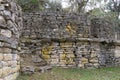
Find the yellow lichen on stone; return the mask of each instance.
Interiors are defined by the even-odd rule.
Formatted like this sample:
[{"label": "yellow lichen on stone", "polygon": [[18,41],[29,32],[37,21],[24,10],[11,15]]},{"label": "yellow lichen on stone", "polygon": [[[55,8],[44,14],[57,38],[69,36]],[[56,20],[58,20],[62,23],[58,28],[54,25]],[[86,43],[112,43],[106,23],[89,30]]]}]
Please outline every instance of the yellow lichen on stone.
[{"label": "yellow lichen on stone", "polygon": [[52,47],[50,46],[46,47],[43,47],[41,51],[42,53],[42,57],[45,59],[50,59],[50,54],[52,53],[50,53],[52,49]]},{"label": "yellow lichen on stone", "polygon": [[42,50],[42,54],[49,55],[51,50],[52,50],[52,47],[50,46],[46,47],[43,47]]},{"label": "yellow lichen on stone", "polygon": [[50,55],[45,55],[45,54],[41,56],[45,59],[50,59]]},{"label": "yellow lichen on stone", "polygon": [[48,52],[44,47],[42,50],[42,54],[44,55],[48,55],[49,54],[49,50]]},{"label": "yellow lichen on stone", "polygon": [[64,60],[66,58],[66,54],[60,54],[60,59]]},{"label": "yellow lichen on stone", "polygon": [[91,56],[91,58],[93,58],[97,56],[97,54],[96,53],[92,53]]},{"label": "yellow lichen on stone", "polygon": [[75,63],[72,58],[67,58],[66,56],[65,64],[74,64]]},{"label": "yellow lichen on stone", "polygon": [[70,23],[68,23],[67,27],[66,25],[66,30],[70,35],[71,36],[76,33],[75,27]]}]

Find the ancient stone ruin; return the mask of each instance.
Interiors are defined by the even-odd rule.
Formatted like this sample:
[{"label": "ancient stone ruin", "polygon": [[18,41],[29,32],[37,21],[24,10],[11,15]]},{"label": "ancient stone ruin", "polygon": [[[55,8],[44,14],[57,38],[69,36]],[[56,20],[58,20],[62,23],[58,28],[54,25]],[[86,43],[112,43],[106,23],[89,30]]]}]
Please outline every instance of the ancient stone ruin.
[{"label": "ancient stone ruin", "polygon": [[115,66],[119,65],[119,54],[118,52],[120,51],[116,51],[117,44],[119,44],[115,40],[114,32],[112,27],[112,23],[102,19],[95,18],[91,20],[90,20],[86,14],[78,13],[72,13],[54,12],[40,12],[36,13],[33,13],[25,14],[24,19],[24,26],[21,37],[21,43],[22,43],[21,47],[23,48],[22,51],[24,51],[20,54],[26,55],[30,55],[36,56],[36,55],[45,60],[49,65],[53,66],[72,67],[91,68],[97,68],[105,66]]},{"label": "ancient stone ruin", "polygon": [[115,34],[112,23],[106,20],[97,18],[89,19],[89,16],[85,14],[81,13],[67,13],[55,11],[56,12],[44,12],[26,13],[22,14],[21,8],[12,0],[0,0],[0,80],[15,80],[19,74],[20,71],[26,73],[43,72],[47,69],[51,69],[52,66],[69,67],[87,68],[89,69],[93,68],[97,68],[113,66],[120,66],[120,43],[119,32]]}]

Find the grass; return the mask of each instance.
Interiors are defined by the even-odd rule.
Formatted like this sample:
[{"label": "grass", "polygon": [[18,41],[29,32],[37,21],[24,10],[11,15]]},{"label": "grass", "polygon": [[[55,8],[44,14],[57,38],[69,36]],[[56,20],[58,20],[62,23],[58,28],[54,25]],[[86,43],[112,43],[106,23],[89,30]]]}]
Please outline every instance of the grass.
[{"label": "grass", "polygon": [[31,75],[25,75],[19,76],[17,80],[120,80],[120,67],[111,67],[107,68],[95,69],[86,69],[70,68],[65,68],[67,69],[57,67],[56,69],[56,67],[54,68],[50,71],[48,71],[44,73],[38,73]]}]

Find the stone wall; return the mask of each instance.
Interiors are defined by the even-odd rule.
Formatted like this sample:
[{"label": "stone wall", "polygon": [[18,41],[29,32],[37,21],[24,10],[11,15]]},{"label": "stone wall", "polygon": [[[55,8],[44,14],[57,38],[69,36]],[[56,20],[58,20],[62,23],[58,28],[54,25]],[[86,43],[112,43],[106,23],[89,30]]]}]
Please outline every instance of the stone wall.
[{"label": "stone wall", "polygon": [[[106,67],[109,66],[116,66],[120,65],[119,48],[118,42],[115,40],[114,33],[112,25],[113,24],[108,21],[101,19],[95,18],[91,20],[88,18],[90,17],[85,14],[81,13],[72,13],[54,12],[38,12],[34,13],[24,14],[24,26],[20,40],[21,40],[21,44],[22,50],[21,55],[22,63],[23,63],[26,57],[25,56],[33,55],[34,56],[38,56],[34,59],[39,60],[40,58],[43,60],[48,64],[53,66],[72,67],[92,68]],[[34,57],[31,57],[31,60],[28,61],[31,62],[35,64],[33,60]],[[40,60],[39,62],[36,64],[40,64]],[[30,63],[29,66],[30,68]]]},{"label": "stone wall", "polygon": [[[28,71],[32,72],[39,71],[44,68],[39,68],[46,65],[67,67],[71,67],[92,68],[96,68],[110,66],[120,66],[120,55],[119,51],[120,47],[120,42],[119,40],[115,40],[114,32],[112,28],[112,24],[106,20],[95,18],[91,20],[88,17],[88,15],[81,13],[74,13],[52,12],[38,12],[34,13],[24,14],[24,22],[23,20],[24,27],[22,27],[22,15],[21,8],[12,0],[0,0],[0,80],[15,80],[19,74],[20,66],[21,65],[21,71],[23,70],[27,72]],[[21,52],[20,56],[18,55],[19,51]],[[48,69],[50,69],[50,67],[45,67]],[[21,60],[21,64],[20,63]]]},{"label": "stone wall", "polygon": [[103,19],[95,18],[91,20],[88,18],[89,16],[85,14],[81,13],[72,13],[56,12],[38,12],[34,13],[31,13],[25,14],[24,19],[24,25],[23,32],[22,36],[26,37],[35,38],[55,38],[59,39],[64,38],[69,38],[73,39],[80,38],[97,38],[112,39],[110,40],[114,39],[113,28],[111,23]]},{"label": "stone wall", "polygon": [[44,43],[43,44],[43,48],[42,46],[41,52],[42,56],[48,63],[49,64],[53,66],[71,67],[75,67],[88,68],[98,68],[100,64],[97,62],[99,62],[98,57],[99,56],[97,56],[100,51],[99,44],[100,43],[95,42],[91,42],[86,39],[85,41],[80,41],[79,43],[79,41],[75,43],[76,42],[63,42],[57,43],[59,42],[46,43],[48,44]]},{"label": "stone wall", "polygon": [[20,65],[20,58],[18,54],[19,53],[18,50],[19,34],[20,36],[22,26],[21,9],[20,7],[13,2],[13,0],[0,0],[0,80],[15,80],[19,73]]}]

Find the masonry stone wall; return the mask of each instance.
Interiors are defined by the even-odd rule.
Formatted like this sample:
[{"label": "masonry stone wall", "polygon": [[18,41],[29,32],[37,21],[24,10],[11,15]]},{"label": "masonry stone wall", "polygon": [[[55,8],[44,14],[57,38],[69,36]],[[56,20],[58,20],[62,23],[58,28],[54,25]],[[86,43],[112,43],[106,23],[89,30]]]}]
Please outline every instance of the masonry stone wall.
[{"label": "masonry stone wall", "polygon": [[13,0],[0,0],[0,80],[15,80],[18,75],[19,75],[20,65],[20,58],[18,54],[19,53],[18,48],[19,36],[21,32],[22,26],[22,18],[21,9],[18,5],[13,2]]},{"label": "masonry stone wall", "polygon": [[[72,13],[54,12],[35,12],[37,13],[32,13],[24,14],[24,26],[20,40],[21,40],[21,44],[22,50],[21,54],[22,64],[25,60],[26,56],[32,55],[30,61],[30,57],[28,61],[34,63],[34,66],[30,64],[27,67],[34,69],[36,68],[36,64],[39,68],[40,66],[40,58],[41,58],[43,62],[47,62],[47,64],[53,66],[72,67],[91,68],[95,68],[111,66],[119,66],[120,64],[119,49],[119,45],[116,45],[120,42],[117,40],[115,40],[115,35],[113,30],[112,23],[103,19],[95,18],[91,20],[90,20],[88,15],[81,13]],[[24,64],[20,65],[24,68],[25,66]]]},{"label": "masonry stone wall", "polygon": [[[120,45],[119,34],[116,36],[113,30],[112,24],[110,22],[103,19],[95,18],[91,20],[90,20],[88,15],[81,13],[74,13],[52,12],[46,12],[26,13],[22,16],[22,15],[21,8],[12,0],[0,0],[0,80],[15,80],[19,74],[19,70],[23,71],[32,73],[36,71],[40,71],[44,69],[44,68],[49,69],[51,68],[49,67],[42,67],[47,65],[54,66],[70,67],[91,68],[97,68],[111,66],[120,66]],[[24,18],[24,20],[22,23],[22,17]],[[20,57],[19,55],[20,52]]]}]

